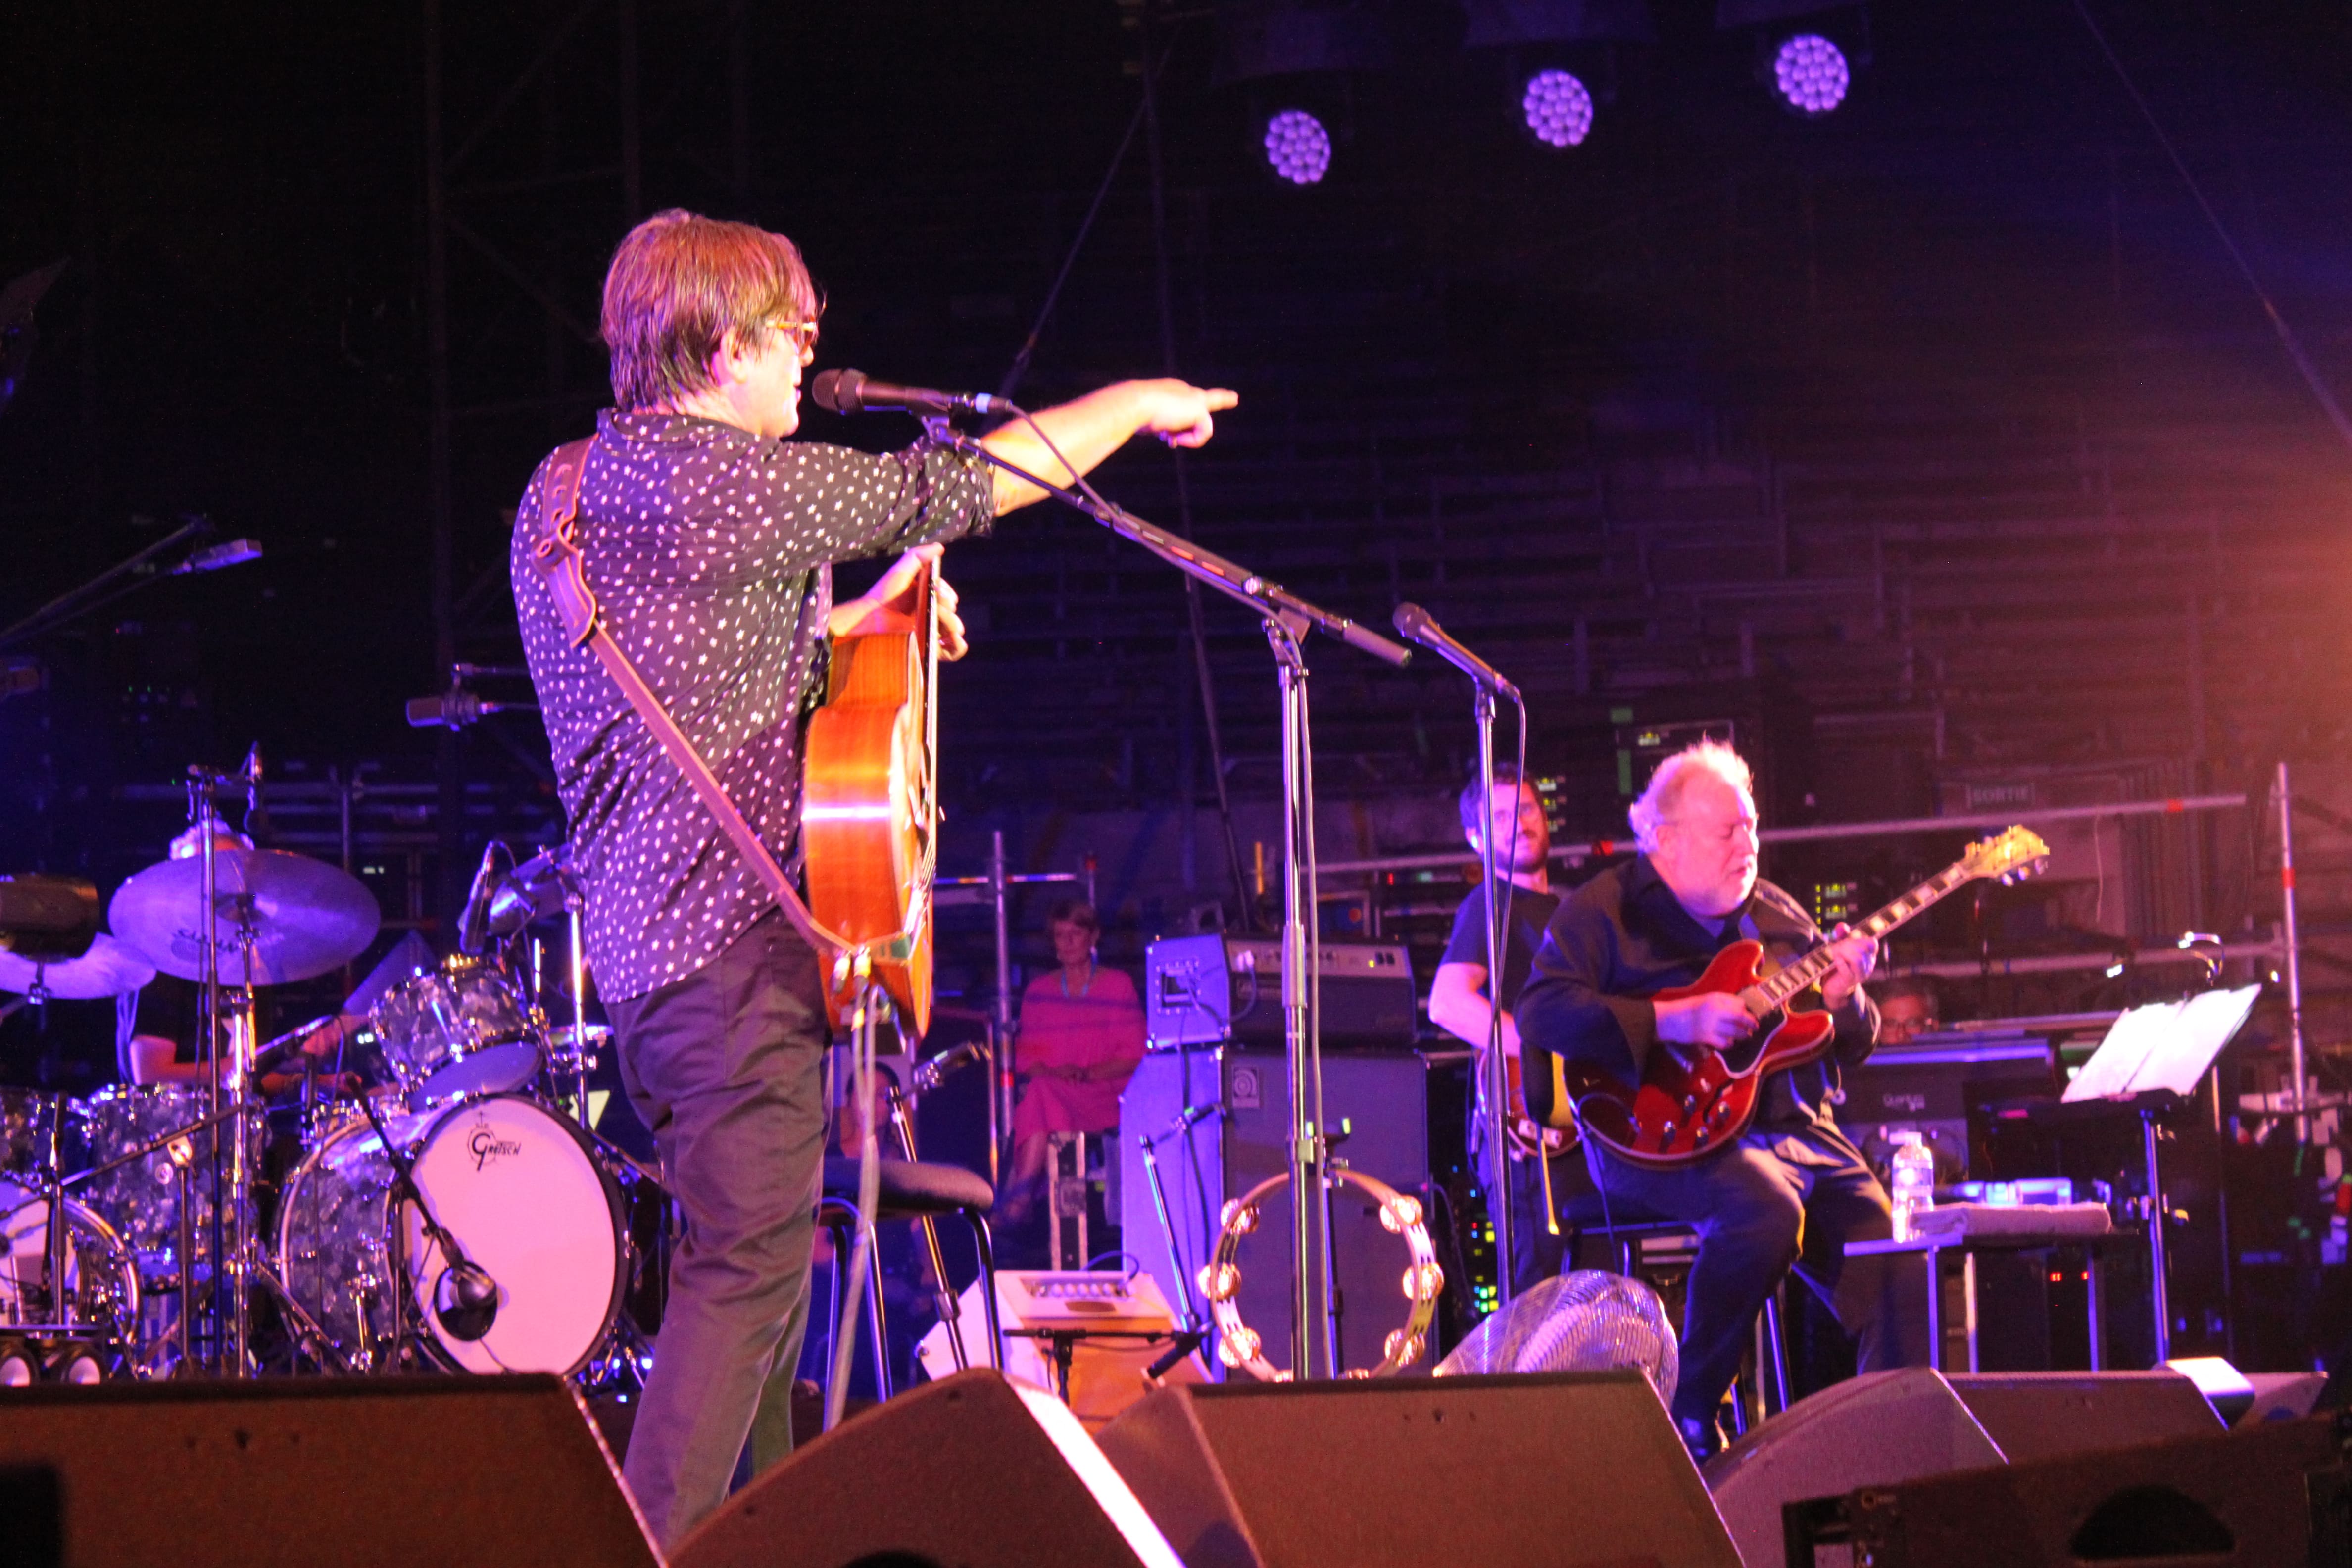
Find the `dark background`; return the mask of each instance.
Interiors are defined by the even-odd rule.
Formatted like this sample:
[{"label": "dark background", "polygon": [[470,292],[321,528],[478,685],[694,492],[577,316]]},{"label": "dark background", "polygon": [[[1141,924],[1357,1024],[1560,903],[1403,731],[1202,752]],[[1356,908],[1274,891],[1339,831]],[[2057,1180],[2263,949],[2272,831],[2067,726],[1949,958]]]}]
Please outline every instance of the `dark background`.
[{"label": "dark background", "polygon": [[[831,299],[816,367],[996,390],[1086,233],[1016,393],[1033,405],[1163,368],[1242,394],[1212,447],[1183,460],[1142,442],[1097,476],[1126,504],[1370,624],[1417,599],[1528,689],[1536,763],[1561,779],[1564,833],[1621,836],[1624,726],[1731,718],[1764,768],[1771,822],[1870,820],[1998,802],[2133,799],[2263,788],[2285,759],[2316,809],[2298,842],[2315,1047],[2342,1037],[2352,921],[2352,775],[2346,773],[2347,440],[2281,340],[2283,324],[2326,389],[2352,370],[2352,16],[2315,0],[1837,7],[1810,16],[1860,62],[1849,101],[1819,121],[1781,109],[1757,75],[1774,30],[1719,26],[1714,5],[1655,0],[1654,42],[1467,51],[1448,5],[1332,6],[1350,37],[1391,29],[1386,67],[1244,82],[1219,74],[1220,8],[1045,0],[809,7],[537,0],[501,8],[185,7],[97,0],[0,18],[0,279],[63,260],[20,391],[0,416],[0,625],[201,514],[267,555],[221,574],[163,581],[24,647],[47,686],[0,702],[0,869],[79,871],[105,889],[161,855],[186,765],[270,758],[278,842],[333,857],[329,795],[367,779],[357,863],[398,929],[437,931],[486,837],[559,837],[542,735],[526,714],[454,733],[405,727],[402,701],[444,688],[449,661],[518,662],[504,576],[509,510],[548,448],[586,432],[607,396],[593,325],[604,264],[633,220],[670,205],[755,220],[797,238]],[[1021,869],[1069,869],[1080,815],[1129,812],[1136,848],[1103,866],[1114,958],[1211,897],[1232,908],[1181,584],[1085,521],[1035,510],[951,556],[977,647],[945,694],[950,859],[971,871],[998,829]],[[2258,809],[2134,832],[2133,907],[2084,931],[2053,900],[1923,922],[1916,951],[1971,956],[2208,930],[2258,935],[2277,914],[2274,831]],[[1342,813],[1408,797],[1441,804],[1382,850],[1452,848],[1444,805],[1471,758],[1466,691],[1431,660],[1401,674],[1313,644],[1320,789]],[[1246,816],[1276,790],[1275,684],[1255,622],[1213,599],[1203,617],[1227,775]],[[1958,837],[1779,857],[1768,874],[1892,893],[1949,858]],[[1574,152],[1539,150],[1515,125],[1517,73],[1557,60],[1596,86],[1597,127]],[[1339,142],[1331,178],[1304,192],[1267,178],[1251,143],[1265,110],[1291,102],[1324,113]],[[1135,135],[1090,230],[1087,208],[1137,114],[1147,42],[1160,58],[1158,135]],[[908,424],[809,413],[805,436],[877,447],[911,438]],[[1985,1011],[2116,1002],[2123,992],[2075,984],[1978,997]],[[1180,875],[1144,849],[1153,820],[1199,812]]]},{"label": "dark background", "polygon": [[[0,273],[64,261],[22,389],[0,419],[0,618],[13,618],[196,513],[267,548],[260,563],[155,584],[25,647],[48,688],[0,704],[0,863],[115,877],[154,856],[181,769],[261,745],[278,779],[406,781],[424,847],[406,914],[434,921],[491,828],[552,831],[542,737],[525,716],[455,735],[404,727],[401,700],[441,689],[448,660],[516,661],[503,568],[509,508],[548,447],[585,431],[606,396],[593,323],[603,264],[633,217],[671,204],[752,218],[797,237],[831,296],[818,362],[943,385],[999,387],[1078,236],[1087,237],[1016,391],[1033,405],[1163,367],[1242,392],[1214,447],[1182,462],[1144,442],[1103,470],[1109,492],[1341,611],[1378,624],[1399,598],[1421,600],[1529,689],[1537,763],[1568,778],[1567,831],[1622,832],[1613,755],[1622,721],[1745,716],[1776,821],[1899,816],[2022,780],[2137,795],[2261,785],[2279,757],[2332,765],[2345,752],[2342,511],[2352,454],[2279,339],[2259,288],[2331,387],[2352,325],[2345,248],[2347,22],[2319,4],[1832,8],[1776,27],[1722,26],[1706,5],[1655,4],[1654,42],[1465,50],[1458,12],[1439,4],[1337,7],[1342,36],[1389,38],[1387,67],[1239,81],[1218,66],[1224,11],[1068,2],[791,11],[749,4],[522,5],[487,15],[247,6],[209,14],[111,1],[14,14],[0,121]],[[1037,812],[1190,809],[1209,801],[1211,760],[1177,582],[1085,521],[1034,510],[955,558],[981,651],[949,678],[950,834],[1011,825],[1016,857],[1044,856]],[[1328,799],[1444,793],[1469,763],[1467,702],[1442,666],[1400,674],[1317,647],[1318,762]],[[1204,618],[1228,781],[1246,803],[1274,791],[1274,688],[1255,623],[1213,601]],[[1828,30],[1858,61],[1851,99],[1819,121],[1780,108],[1759,79],[1769,42],[1797,24]],[[2194,845],[2203,924],[2264,920],[2260,827],[2234,818]],[[1517,75],[1554,61],[1582,71],[1601,100],[1590,142],[1557,154],[1516,128]],[[1304,192],[1266,177],[1251,142],[1266,108],[1314,106],[1339,138],[1332,177]],[[1140,102],[1147,35],[1161,68],[1158,131],[1134,136],[1091,229],[1086,213]],[[808,437],[885,445],[912,433],[890,416],[853,426],[811,411]],[[1184,890],[1231,896],[1214,844],[1187,861]],[[1873,862],[1875,885],[1925,870],[1940,842]],[[2324,903],[2335,843],[2305,879]]]}]

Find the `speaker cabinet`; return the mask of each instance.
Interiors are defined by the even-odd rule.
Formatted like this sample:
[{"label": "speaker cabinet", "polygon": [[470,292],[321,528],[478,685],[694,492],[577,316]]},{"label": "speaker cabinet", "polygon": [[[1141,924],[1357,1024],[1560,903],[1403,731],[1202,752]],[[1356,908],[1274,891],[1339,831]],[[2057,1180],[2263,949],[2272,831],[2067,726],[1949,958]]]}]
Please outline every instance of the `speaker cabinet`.
[{"label": "speaker cabinet", "polygon": [[1942,1375],[1921,1368],[1864,1374],[1811,1395],[1750,1431],[1707,1463],[1705,1477],[1722,1517],[1746,1563],[1779,1563],[1784,1504],[1937,1473],[2002,1464],[2002,1453]]},{"label": "speaker cabinet", "polygon": [[2344,1435],[2335,1418],[2322,1415],[2241,1431],[1916,1479],[1793,1505],[1786,1516],[1783,1550],[1788,1562],[1848,1561],[1878,1568],[2077,1568],[2083,1563],[2177,1564],[2181,1568],[2336,1568],[2352,1561]]},{"label": "speaker cabinet", "polygon": [[1101,1434],[1100,1445],[1190,1568],[1355,1568],[1367,1564],[1475,1563],[1480,1568],[1617,1568],[1649,1563],[1684,1568],[1738,1568],[1739,1560],[1664,1408],[1638,1372],[1283,1384],[1235,1384],[1164,1388],[1122,1414]]},{"label": "speaker cabinet", "polygon": [[556,1376],[344,1379],[310,1382],[116,1384],[0,1392],[0,1469],[45,1466],[58,1476],[63,1501],[64,1560],[79,1568],[405,1568],[417,1563],[578,1564],[582,1568],[657,1568],[659,1558],[577,1393]]},{"label": "speaker cabinet", "polygon": [[[1138,1134],[1159,1135],[1187,1108],[1215,1104],[1223,1112],[1160,1144],[1157,1156],[1169,1209],[1187,1270],[1195,1274],[1210,1256],[1223,1204],[1287,1169],[1290,1116],[1284,1055],[1226,1044],[1147,1055],[1121,1098],[1119,1217],[1124,1247],[1153,1275],[1167,1300],[1180,1308],[1192,1283],[1176,1279],[1137,1140]],[[1326,1116],[1335,1135],[1346,1125],[1346,1138],[1334,1152],[1352,1167],[1406,1193],[1421,1193],[1429,1180],[1426,1068],[1416,1055],[1332,1053],[1321,1060]],[[1330,1198],[1340,1366],[1367,1369],[1381,1361],[1386,1336],[1405,1322],[1407,1304],[1400,1287],[1408,1255],[1361,1194],[1343,1189]],[[1289,1344],[1291,1195],[1286,1188],[1265,1204],[1257,1231],[1242,1247],[1240,1310],[1277,1364],[1297,1364]]]},{"label": "speaker cabinet", "polygon": [[1052,1395],[976,1368],[915,1388],[836,1427],[757,1479],[679,1543],[670,1559],[675,1568],[839,1568],[871,1558],[880,1562],[908,1558],[961,1568],[1033,1568],[1038,1564],[1084,1564],[1090,1568],[1182,1568],[1178,1558],[1076,1417]]},{"label": "speaker cabinet", "polygon": [[2170,1371],[2140,1372],[2011,1373],[1949,1376],[1952,1388],[2011,1464],[2176,1438],[2218,1435],[2225,1426],[2190,1378]]},{"label": "speaker cabinet", "polygon": [[2220,1420],[2189,1379],[2170,1372],[1945,1376],[1928,1369],[1917,1368],[1864,1375],[1811,1395],[1754,1430],[1707,1464],[1706,1480],[1732,1535],[1748,1563],[1779,1562],[1786,1504],[1945,1473],[2222,1431]]}]

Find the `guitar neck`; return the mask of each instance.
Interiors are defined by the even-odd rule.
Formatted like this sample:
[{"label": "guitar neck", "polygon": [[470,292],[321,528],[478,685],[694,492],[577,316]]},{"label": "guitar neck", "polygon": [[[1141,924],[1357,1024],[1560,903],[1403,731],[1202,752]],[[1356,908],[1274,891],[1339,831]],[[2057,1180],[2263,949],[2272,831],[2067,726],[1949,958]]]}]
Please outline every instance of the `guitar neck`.
[{"label": "guitar neck", "polygon": [[[1957,862],[1876,911],[1853,928],[1852,934],[1877,939],[1898,928],[1973,879],[1965,861]],[[1790,997],[1819,982],[1834,965],[1828,948],[1823,946],[1759,982],[1755,988],[1773,1007],[1784,1005]]]}]

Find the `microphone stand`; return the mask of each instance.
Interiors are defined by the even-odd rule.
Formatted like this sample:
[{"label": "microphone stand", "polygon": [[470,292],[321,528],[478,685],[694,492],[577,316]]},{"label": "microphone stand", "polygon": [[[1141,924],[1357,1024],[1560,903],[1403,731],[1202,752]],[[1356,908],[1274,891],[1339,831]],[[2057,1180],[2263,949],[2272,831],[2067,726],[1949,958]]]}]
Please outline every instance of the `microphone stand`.
[{"label": "microphone stand", "polygon": [[[443,1262],[442,1276],[474,1274],[489,1286],[492,1321],[496,1314],[497,1282],[468,1258],[454,1237],[440,1223],[413,1175],[415,1162],[389,1133],[373,1095],[362,1095],[361,1104],[394,1175],[386,1220],[396,1247],[399,1235],[398,1216],[403,1205],[414,1205],[427,1241],[439,1248]],[[397,1314],[394,1337],[395,1354],[406,1330],[405,1314]],[[437,1301],[437,1288],[426,1290],[426,1305],[447,1320]],[[397,1270],[392,1285],[399,1290],[405,1267]],[[488,1325],[486,1321],[482,1334],[457,1337],[478,1340],[487,1334]],[[470,1311],[473,1304],[460,1302]]]},{"label": "microphone stand", "polygon": [[[78,587],[68,591],[0,632],[0,647],[5,647],[36,635],[58,629],[74,618],[113,600],[95,601],[91,596],[124,575],[134,572],[154,558],[182,544],[192,544],[214,533],[215,526],[208,517],[194,516],[163,539],[144,548]],[[124,588],[123,594],[160,579],[160,573]]]},{"label": "microphone stand", "polygon": [[[1475,681],[1474,712],[1480,764],[1483,808],[1486,817],[1481,841],[1486,904],[1485,938],[1489,1009],[1488,1037],[1480,1076],[1484,1111],[1482,1120],[1491,1158],[1490,1214],[1497,1260],[1496,1298],[1498,1310],[1512,1300],[1514,1228],[1507,1125],[1508,1071],[1504,1056],[1504,956],[1508,938],[1501,926],[1507,911],[1497,891],[1498,855],[1493,819],[1495,691],[1486,681]],[[1517,804],[1515,798],[1513,822],[1517,835]],[[1535,1158],[1544,1159],[1539,1139]]]},{"label": "microphone stand", "polygon": [[1274,583],[1094,495],[1044,479],[1003,458],[950,426],[943,415],[922,421],[933,439],[1033,485],[1189,576],[1244,605],[1260,617],[1275,660],[1281,698],[1285,838],[1282,994],[1291,1124],[1289,1137],[1293,1207],[1292,1376],[1300,1380],[1338,1375],[1330,1239],[1325,1202],[1330,1153],[1323,1106],[1319,1046],[1319,937],[1315,920],[1316,851],[1307,666],[1300,641],[1316,629],[1402,668],[1412,651],[1345,616],[1326,611]]}]

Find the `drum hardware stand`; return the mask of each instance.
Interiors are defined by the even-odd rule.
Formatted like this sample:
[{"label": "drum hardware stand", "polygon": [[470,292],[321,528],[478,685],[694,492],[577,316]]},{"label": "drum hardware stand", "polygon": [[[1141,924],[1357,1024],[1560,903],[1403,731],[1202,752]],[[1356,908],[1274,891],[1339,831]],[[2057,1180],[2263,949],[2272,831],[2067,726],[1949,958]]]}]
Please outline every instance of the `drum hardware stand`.
[{"label": "drum hardware stand", "polygon": [[[164,1132],[58,1183],[52,1213],[62,1207],[63,1192],[162,1152],[173,1165],[179,1205],[177,1216],[181,1310],[178,1331],[183,1360],[195,1354],[191,1325],[194,1317],[195,1266],[194,1227],[191,1216],[192,1178],[196,1161],[194,1140],[210,1129],[217,1142],[223,1129],[236,1130],[243,1108],[235,1104]],[[328,1342],[322,1329],[290,1294],[264,1258],[248,1259],[253,1278],[270,1291],[298,1338],[313,1359],[344,1371],[352,1370]],[[215,1279],[224,1270],[215,1268]]]},{"label": "drum hardware stand", "polygon": [[[242,794],[250,815],[259,789],[261,771],[257,747],[233,774],[192,765],[188,777],[191,826],[199,829],[200,887],[199,957],[203,1002],[199,1013],[211,1123],[227,1125],[214,1140],[215,1193],[213,1222],[215,1373],[239,1379],[255,1375],[251,1353],[253,1287],[257,1283],[270,1292],[298,1340],[320,1363],[341,1363],[316,1321],[296,1301],[261,1253],[250,1200],[257,1180],[262,1109],[256,1096],[254,951],[258,940],[249,897],[236,896],[235,942],[241,959],[242,982],[234,998],[224,997],[218,924],[221,910],[217,876],[217,837],[227,829],[214,803],[220,793]],[[183,1253],[183,1322],[192,1321],[194,1258]],[[218,1054],[225,1023],[231,1053],[225,1082]]]},{"label": "drum hardware stand", "polygon": [[[1315,841],[1307,668],[1299,640],[1313,628],[1402,668],[1412,651],[1345,616],[1322,609],[1271,581],[1105,500],[1080,477],[1068,488],[1013,465],[936,415],[922,421],[932,439],[1012,475],[1081,512],[1194,580],[1232,598],[1260,616],[1276,665],[1281,698],[1285,813],[1284,1013],[1291,1108],[1290,1167],[1298,1194],[1324,1191],[1329,1169],[1321,1108],[1318,976],[1319,936],[1315,924]],[[1292,1328],[1295,1375],[1301,1379],[1336,1376],[1329,1237],[1318,1203],[1294,1203]]]}]

